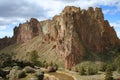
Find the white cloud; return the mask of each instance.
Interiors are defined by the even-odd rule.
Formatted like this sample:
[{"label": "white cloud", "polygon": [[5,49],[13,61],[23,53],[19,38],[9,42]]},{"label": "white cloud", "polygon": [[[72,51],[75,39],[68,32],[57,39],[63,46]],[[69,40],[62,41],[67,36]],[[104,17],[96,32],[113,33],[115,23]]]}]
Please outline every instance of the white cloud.
[{"label": "white cloud", "polygon": [[[13,25],[17,25],[19,23],[26,22],[24,21],[31,19],[29,18],[34,17],[38,19],[39,20],[44,20],[52,17],[57,14],[58,14],[62,11],[64,7],[68,5],[75,6],[79,7],[83,9],[84,8],[86,9],[91,6],[93,7],[106,6],[111,6],[109,7],[115,6],[116,8],[116,10],[106,9],[105,8],[104,13],[110,13],[112,12],[114,14],[119,11],[120,11],[120,0],[22,0],[20,1],[16,0],[12,0],[12,2],[11,2],[8,0],[3,0],[1,1],[0,2],[0,12],[1,10],[0,17],[0,30],[4,30],[7,28],[4,26],[8,26],[12,24]],[[113,25],[118,26],[118,24],[114,23],[112,23]],[[1,33],[0,35],[2,35]]]},{"label": "white cloud", "polygon": [[105,9],[107,10],[103,10],[104,15],[105,14],[108,14],[112,11],[109,9]]},{"label": "white cloud", "polygon": [[0,38],[7,36],[6,35],[9,37],[11,37],[13,34],[10,32],[4,31],[0,31],[0,35],[1,33]]},{"label": "white cloud", "polygon": [[110,25],[113,26],[115,27],[113,28],[120,28],[120,21],[115,21],[117,22],[110,22]]},{"label": "white cloud", "polygon": [[0,25],[0,31],[3,30],[4,30],[8,27],[4,25]]}]

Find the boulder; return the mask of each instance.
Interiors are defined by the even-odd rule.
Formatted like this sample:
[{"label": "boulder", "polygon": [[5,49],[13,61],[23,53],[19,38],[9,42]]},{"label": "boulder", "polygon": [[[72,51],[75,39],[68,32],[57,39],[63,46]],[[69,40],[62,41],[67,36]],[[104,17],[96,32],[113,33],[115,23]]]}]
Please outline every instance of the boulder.
[{"label": "boulder", "polygon": [[22,70],[25,71],[27,73],[35,73],[35,69],[29,66],[27,66]]},{"label": "boulder", "polygon": [[18,70],[22,69],[18,66],[13,66],[12,69]]},{"label": "boulder", "polygon": [[10,70],[10,72],[8,76],[9,78],[9,80],[19,80],[17,79],[22,78],[26,76],[26,74],[19,66],[15,66],[11,69],[13,70]]},{"label": "boulder", "polygon": [[18,73],[17,75],[18,69],[14,68],[10,71],[9,76],[9,80],[18,80]]},{"label": "boulder", "polygon": [[47,72],[54,72],[58,69],[57,68],[52,66],[48,66],[47,68]]},{"label": "boulder", "polygon": [[38,80],[43,80],[44,76],[44,72],[40,70],[37,70],[35,74],[37,76]]}]

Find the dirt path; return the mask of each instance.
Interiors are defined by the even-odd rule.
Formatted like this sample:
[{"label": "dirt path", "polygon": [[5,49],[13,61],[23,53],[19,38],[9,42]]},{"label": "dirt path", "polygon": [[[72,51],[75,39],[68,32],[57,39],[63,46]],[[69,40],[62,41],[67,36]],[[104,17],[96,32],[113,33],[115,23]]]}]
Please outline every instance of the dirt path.
[{"label": "dirt path", "polygon": [[65,74],[59,73],[49,73],[49,75],[52,75],[56,77],[60,80],[74,80],[73,77],[69,76]]}]

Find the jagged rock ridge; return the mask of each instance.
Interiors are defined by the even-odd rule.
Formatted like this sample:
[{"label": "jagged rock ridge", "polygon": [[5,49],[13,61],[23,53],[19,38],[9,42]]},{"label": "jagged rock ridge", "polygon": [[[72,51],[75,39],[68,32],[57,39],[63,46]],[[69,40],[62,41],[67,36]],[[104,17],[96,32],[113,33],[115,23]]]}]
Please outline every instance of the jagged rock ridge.
[{"label": "jagged rock ridge", "polygon": [[88,52],[89,51],[95,53],[95,54],[104,53],[116,46],[120,42],[115,32],[114,28],[110,26],[108,21],[106,20],[104,20],[104,16],[102,12],[101,8],[97,8],[93,9],[92,7],[89,7],[88,10],[82,10],[79,8],[72,6],[68,6],[62,11],[63,12],[59,15],[54,16],[52,20],[48,20],[39,22],[39,21],[33,18],[30,21],[23,24],[20,24],[19,27],[15,27],[14,32],[14,34],[11,40],[13,42],[18,44],[26,42],[32,39],[36,36],[41,36],[42,38],[42,42],[46,43],[55,42],[54,48],[55,48],[60,57],[60,58],[64,60],[65,66],[66,68],[70,68],[75,65],[79,63]]},{"label": "jagged rock ridge", "polygon": [[0,39],[0,49],[2,49],[6,47],[7,46],[11,45],[12,43],[11,38],[8,38],[6,35],[4,38]]},{"label": "jagged rock ridge", "polygon": [[23,43],[35,37],[35,36],[42,35],[42,32],[39,21],[37,19],[31,18],[30,22],[27,22],[19,25],[19,27],[15,27],[14,30],[14,34],[13,38],[16,43]]}]

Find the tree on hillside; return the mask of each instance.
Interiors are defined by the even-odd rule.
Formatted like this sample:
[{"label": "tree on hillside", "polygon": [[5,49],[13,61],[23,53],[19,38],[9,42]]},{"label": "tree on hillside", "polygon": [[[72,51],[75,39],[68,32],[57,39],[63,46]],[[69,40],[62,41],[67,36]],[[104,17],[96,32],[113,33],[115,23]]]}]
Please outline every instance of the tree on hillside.
[{"label": "tree on hillside", "polygon": [[38,53],[35,49],[34,51],[30,52],[30,61],[35,65],[37,65],[39,63],[38,58],[39,58]]},{"label": "tree on hillside", "polygon": [[112,76],[113,76],[111,68],[112,67],[108,65],[105,72],[105,80],[114,80]]}]

